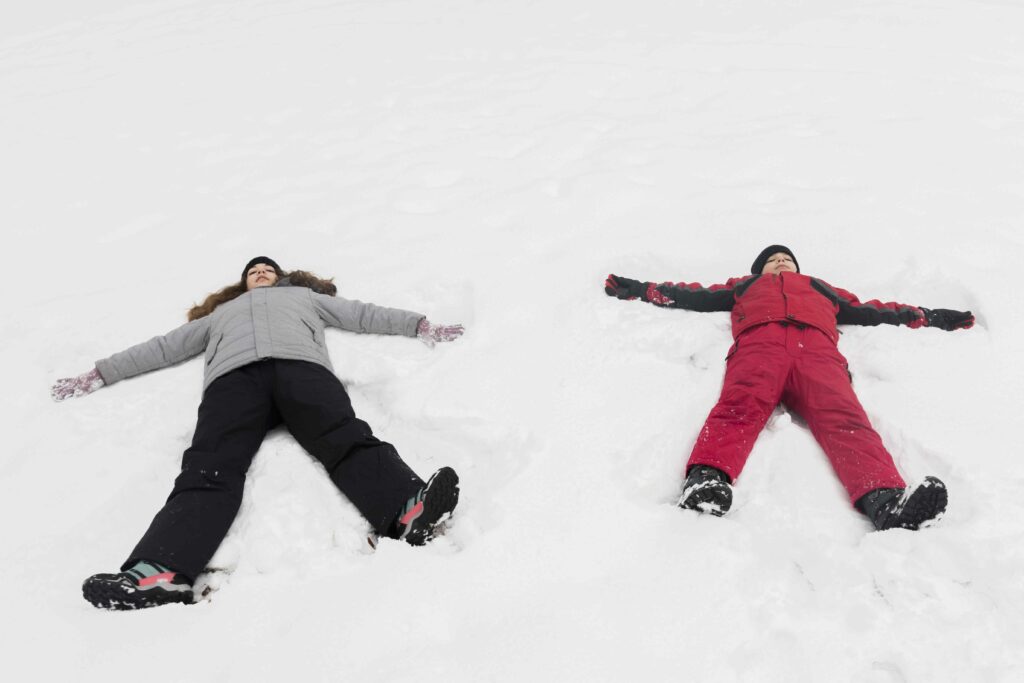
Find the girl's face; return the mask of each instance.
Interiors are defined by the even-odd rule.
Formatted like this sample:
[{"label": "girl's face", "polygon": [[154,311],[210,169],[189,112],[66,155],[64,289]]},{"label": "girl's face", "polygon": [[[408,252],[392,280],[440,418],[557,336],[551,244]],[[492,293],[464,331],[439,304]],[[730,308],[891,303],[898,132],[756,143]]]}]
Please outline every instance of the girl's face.
[{"label": "girl's face", "polygon": [[270,286],[276,283],[278,279],[278,275],[273,267],[266,264],[259,263],[251,267],[248,271],[246,277],[247,290],[259,287]]},{"label": "girl's face", "polygon": [[778,274],[782,272],[797,272],[796,266],[792,258],[787,254],[783,252],[778,252],[771,255],[767,260],[762,270],[762,274]]}]

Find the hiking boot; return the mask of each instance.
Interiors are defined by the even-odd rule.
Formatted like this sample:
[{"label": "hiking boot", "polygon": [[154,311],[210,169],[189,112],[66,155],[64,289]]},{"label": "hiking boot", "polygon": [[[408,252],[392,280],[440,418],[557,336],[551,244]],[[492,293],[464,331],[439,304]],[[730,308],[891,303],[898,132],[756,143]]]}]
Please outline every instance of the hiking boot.
[{"label": "hiking boot", "polygon": [[681,508],[695,510],[701,513],[707,513],[717,516],[722,516],[730,509],[732,502],[732,489],[730,485],[728,475],[716,468],[705,465],[695,465],[689,472],[684,484],[682,496],[678,504]]},{"label": "hiking boot", "polygon": [[877,531],[898,528],[917,530],[925,523],[935,520],[945,511],[948,500],[948,494],[944,483],[937,478],[929,476],[918,486],[910,490],[902,488],[891,488],[877,489],[866,494],[857,501],[856,505],[873,523]]},{"label": "hiking boot", "polygon": [[172,603],[191,603],[193,599],[192,584],[184,575],[174,572],[163,566],[153,562],[141,561],[128,570],[112,574],[95,574],[84,581],[82,588],[85,599],[97,608],[113,610],[132,610]]},{"label": "hiking boot", "polygon": [[395,523],[397,538],[415,546],[423,545],[432,539],[441,523],[450,516],[457,504],[459,495],[459,479],[455,471],[449,467],[443,467],[432,475],[424,488],[408,501],[399,515]]}]

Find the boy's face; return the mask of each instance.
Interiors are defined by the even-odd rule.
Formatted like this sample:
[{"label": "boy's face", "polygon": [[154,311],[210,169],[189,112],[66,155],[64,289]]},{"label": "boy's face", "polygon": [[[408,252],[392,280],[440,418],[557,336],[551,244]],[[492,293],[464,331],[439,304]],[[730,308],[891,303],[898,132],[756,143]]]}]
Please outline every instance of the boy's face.
[{"label": "boy's face", "polygon": [[762,270],[762,274],[778,274],[782,272],[797,272],[796,266],[792,258],[784,252],[776,252],[768,258]]}]

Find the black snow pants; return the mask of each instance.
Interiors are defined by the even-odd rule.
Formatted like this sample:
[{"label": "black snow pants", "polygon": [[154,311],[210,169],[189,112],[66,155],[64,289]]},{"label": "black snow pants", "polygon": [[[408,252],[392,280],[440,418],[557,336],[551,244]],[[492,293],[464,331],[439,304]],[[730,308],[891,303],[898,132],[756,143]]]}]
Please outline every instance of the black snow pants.
[{"label": "black snow pants", "polygon": [[394,447],[375,438],[368,424],[356,418],[347,392],[331,371],[317,364],[303,361],[271,359],[252,363],[221,376],[207,387],[198,411],[198,420],[191,447],[184,452],[181,470],[169,498],[122,567],[122,571],[142,559],[160,562],[194,581],[221,543],[239,510],[246,473],[267,431],[283,422],[299,443],[323,464],[332,481],[381,535],[388,535],[401,507],[425,484],[399,456]]}]

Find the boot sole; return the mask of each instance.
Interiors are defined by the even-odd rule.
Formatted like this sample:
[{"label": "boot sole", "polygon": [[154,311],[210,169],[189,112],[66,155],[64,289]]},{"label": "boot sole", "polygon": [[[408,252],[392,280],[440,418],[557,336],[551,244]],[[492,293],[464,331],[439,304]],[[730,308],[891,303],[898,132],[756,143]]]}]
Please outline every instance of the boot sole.
[{"label": "boot sole", "polygon": [[948,492],[943,483],[934,477],[926,477],[923,483],[915,489],[903,504],[902,509],[898,516],[898,523],[889,528],[900,528],[916,530],[926,523],[934,521],[945,512],[948,502]]},{"label": "boot sole", "polygon": [[96,608],[122,611],[140,609],[175,603],[193,603],[193,594],[192,590],[172,591],[156,587],[147,589],[126,585],[122,582],[101,580],[89,578],[82,585],[83,597]]},{"label": "boot sole", "polygon": [[685,491],[679,503],[679,507],[721,517],[731,508],[733,497],[731,487],[723,482],[702,482]]},{"label": "boot sole", "polygon": [[444,467],[437,471],[428,482],[423,497],[423,511],[416,519],[412,521],[408,532],[405,536],[404,540],[412,545],[423,545],[433,539],[437,526],[452,513],[458,502],[459,494],[459,477],[451,467]]}]

